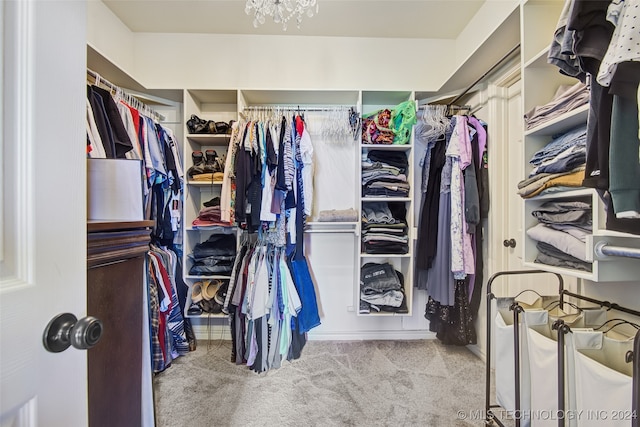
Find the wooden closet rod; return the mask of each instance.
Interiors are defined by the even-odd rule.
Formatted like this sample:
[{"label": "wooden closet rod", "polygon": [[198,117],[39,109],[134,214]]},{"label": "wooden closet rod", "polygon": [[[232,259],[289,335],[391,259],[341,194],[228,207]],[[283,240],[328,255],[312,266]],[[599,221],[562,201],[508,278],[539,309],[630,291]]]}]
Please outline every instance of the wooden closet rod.
[{"label": "wooden closet rod", "polygon": [[517,44],[487,71],[470,85],[460,94],[447,105],[451,106],[455,104],[459,100],[473,88],[477,84],[481,81],[494,70],[498,67],[514,53],[520,49],[520,44]]}]

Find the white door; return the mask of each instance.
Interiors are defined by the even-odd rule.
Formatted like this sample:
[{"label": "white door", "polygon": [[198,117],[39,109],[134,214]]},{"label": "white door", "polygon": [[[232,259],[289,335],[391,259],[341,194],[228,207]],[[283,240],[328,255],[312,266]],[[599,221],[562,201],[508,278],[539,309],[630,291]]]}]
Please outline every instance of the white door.
[{"label": "white door", "polygon": [[503,245],[503,249],[508,255],[507,265],[509,270],[523,270],[522,262],[523,210],[523,200],[516,194],[517,183],[523,179],[525,173],[523,165],[523,121],[521,87],[521,80],[519,79],[506,87],[508,123],[507,130],[508,152],[508,163],[512,166],[508,168],[507,181],[510,187],[506,206],[508,226],[503,230],[502,239],[508,246]]},{"label": "white door", "polygon": [[0,97],[3,107],[0,144],[2,154],[0,237],[0,426],[83,426],[87,424],[87,373],[86,352],[72,348],[60,353],[47,352],[43,345],[43,331],[50,320],[59,313],[69,312],[80,318],[86,315],[86,221],[85,135],[86,3],[81,1],[1,0],[0,5],[2,24],[2,83]]}]

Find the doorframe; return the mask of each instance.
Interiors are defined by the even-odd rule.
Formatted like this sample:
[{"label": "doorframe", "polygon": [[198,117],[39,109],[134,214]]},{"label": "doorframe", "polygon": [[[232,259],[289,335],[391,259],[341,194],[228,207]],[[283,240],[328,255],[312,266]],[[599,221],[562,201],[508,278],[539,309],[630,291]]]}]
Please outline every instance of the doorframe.
[{"label": "doorframe", "polygon": [[507,68],[494,79],[490,81],[487,87],[489,115],[492,119],[491,127],[492,131],[490,145],[490,151],[489,164],[489,189],[491,208],[491,214],[488,219],[489,237],[487,249],[488,265],[489,269],[488,276],[507,269],[509,264],[507,252],[503,250],[503,234],[498,232],[509,220],[507,212],[503,208],[508,202],[509,191],[515,191],[508,179],[509,157],[507,148],[509,143],[508,136],[508,88],[521,80],[521,65],[519,60],[518,63]]}]

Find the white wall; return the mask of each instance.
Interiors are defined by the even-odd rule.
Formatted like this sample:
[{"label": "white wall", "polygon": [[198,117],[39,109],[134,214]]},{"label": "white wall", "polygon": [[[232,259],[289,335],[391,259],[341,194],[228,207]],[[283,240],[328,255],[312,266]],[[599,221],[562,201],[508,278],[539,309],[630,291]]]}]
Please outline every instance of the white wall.
[{"label": "white wall", "polygon": [[428,90],[436,89],[449,74],[453,64],[454,40],[339,38],[333,37],[271,36],[183,34],[156,34],[142,33],[136,35],[135,53],[136,71],[146,86],[156,88],[185,88],[312,89],[411,90],[424,88]]},{"label": "white wall", "polygon": [[463,31],[461,31],[456,40],[455,61],[456,69],[466,62],[478,48],[483,43],[492,35],[495,31],[519,5],[519,0],[487,0],[477,12]]},{"label": "white wall", "polygon": [[86,2],[87,6],[87,44],[92,47],[127,74],[131,75],[135,75],[134,62],[134,56],[135,52],[133,49],[135,35],[106,7],[102,1],[94,0],[90,0]]},{"label": "white wall", "polygon": [[[148,89],[224,89],[228,88],[251,89],[322,89],[438,91],[442,86],[498,28],[518,4],[518,0],[487,0],[456,40],[442,39],[396,39],[374,38],[230,35],[133,33],[100,1],[88,1],[88,44]],[[298,61],[292,61],[292,52],[298,52]]]}]

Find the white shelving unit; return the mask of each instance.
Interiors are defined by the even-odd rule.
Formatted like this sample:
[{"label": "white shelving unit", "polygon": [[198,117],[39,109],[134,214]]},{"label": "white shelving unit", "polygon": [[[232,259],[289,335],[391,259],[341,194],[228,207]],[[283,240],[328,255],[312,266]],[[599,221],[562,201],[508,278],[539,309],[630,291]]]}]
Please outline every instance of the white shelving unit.
[{"label": "white shelving unit", "polygon": [[[358,245],[358,263],[359,267],[356,271],[355,301],[360,301],[360,268],[368,263],[389,263],[403,275],[406,310],[398,312],[382,312],[359,313],[360,316],[411,316],[413,303],[413,264],[414,210],[413,203],[414,185],[413,132],[409,143],[404,145],[360,144],[359,148],[358,177],[357,182],[361,186],[362,178],[360,164],[371,150],[402,152],[406,154],[408,161],[407,181],[410,185],[409,197],[363,197],[361,188],[358,188],[360,218],[362,214],[363,206],[369,203],[385,201],[387,202],[404,204],[406,211],[407,232],[409,237],[408,252],[404,254],[370,254],[365,252],[362,242]],[[400,103],[410,100],[415,101],[415,93],[410,91],[362,91],[362,111],[363,115],[387,108],[392,109]]]},{"label": "white shelving unit", "polygon": [[[206,150],[215,150],[219,157],[226,154],[230,140],[230,134],[189,134],[186,124],[193,113],[201,119],[228,122],[238,119],[237,90],[184,90],[184,106],[185,140],[183,157],[184,161],[185,181],[183,212],[185,228],[183,246],[183,277],[189,288],[184,315],[191,318],[227,317],[223,314],[212,314],[204,312],[200,315],[190,315],[187,311],[192,304],[191,295],[191,290],[194,283],[205,280],[229,280],[230,276],[222,275],[200,276],[188,274],[193,263],[189,257],[196,244],[206,241],[213,234],[220,233],[220,228],[214,227],[197,228],[192,226],[192,221],[197,217],[205,202],[221,194],[222,181],[197,181],[190,179],[187,174],[188,169],[193,165],[192,156],[193,151],[200,151],[204,154]],[[223,232],[232,234],[237,237],[237,228],[229,227]]]},{"label": "white shelving unit", "polygon": [[[388,262],[403,275],[407,309],[400,313],[384,312],[359,315],[364,316],[411,316],[413,303],[413,250],[414,228],[413,183],[414,181],[413,136],[410,143],[405,145],[390,145],[353,143],[353,149],[357,151],[354,164],[348,164],[349,170],[339,172],[354,175],[355,189],[349,184],[339,196],[343,199],[345,207],[352,203],[361,217],[363,203],[384,201],[403,204],[406,209],[409,243],[409,252],[405,254],[366,254],[361,250],[361,222],[307,222],[305,233],[312,235],[316,233],[353,233],[356,250],[354,261],[357,266],[353,283],[354,301],[359,301],[360,267],[368,262],[381,263]],[[359,113],[367,113],[386,108],[393,108],[402,102],[415,99],[413,91],[305,90],[184,90],[185,143],[184,148],[185,173],[192,165],[192,152],[198,150],[204,152],[208,149],[215,149],[219,156],[226,153],[230,140],[230,135],[189,134],[185,122],[194,114],[202,119],[228,122],[239,118],[248,107],[298,107],[302,110],[315,107],[347,106],[356,108]],[[383,150],[406,153],[409,166],[407,177],[411,186],[409,197],[361,197],[361,159],[371,150]],[[192,226],[192,222],[197,216],[204,202],[220,194],[222,181],[195,181],[186,177],[184,209],[184,278],[190,289],[196,281],[215,279],[229,280],[229,276],[196,276],[188,274],[191,266],[189,255],[196,244],[204,241],[216,231]],[[328,198],[335,198],[337,194],[316,190],[313,202],[324,208],[336,208]],[[332,169],[320,164],[314,177],[314,186],[327,186],[327,180],[336,179],[321,168]],[[213,315],[206,313],[195,316],[185,313],[188,317],[195,318],[225,317],[224,314]],[[191,292],[188,293],[185,311],[191,306]],[[235,227],[228,230],[238,236],[239,230]],[[345,191],[352,194],[344,195]]]},{"label": "white shelving unit", "polygon": [[[638,280],[640,272],[640,263],[627,259],[599,257],[594,255],[594,244],[602,241],[614,243],[622,239],[627,247],[640,247],[640,236],[605,230],[606,218],[605,207],[596,190],[589,188],[579,188],[573,190],[553,193],[524,200],[524,223],[522,240],[523,262],[524,266],[597,282]],[[534,262],[537,255],[536,242],[526,235],[526,230],[538,223],[531,213],[544,203],[552,200],[563,201],[582,201],[588,203],[592,208],[593,234],[587,238],[585,258],[592,262],[592,271],[588,272],[565,268],[560,268]],[[560,85],[572,85],[577,83],[577,79],[560,74],[556,66],[547,63],[548,49],[564,2],[537,0],[528,0],[521,4],[521,38],[523,89],[523,111],[530,111],[533,107],[544,105],[550,101]],[[553,136],[587,123],[589,105],[585,105],[527,130],[523,130],[525,174],[532,169],[528,162],[534,153],[549,143]]]}]

